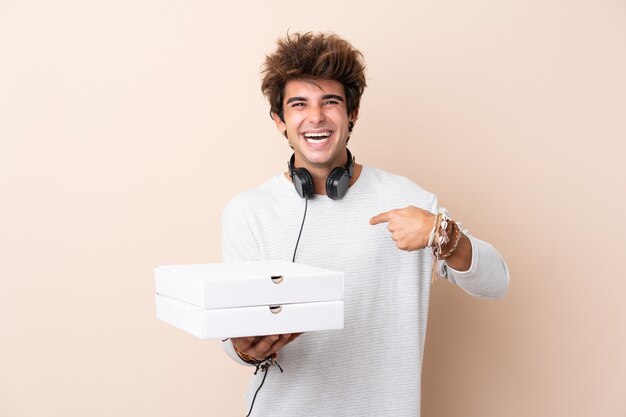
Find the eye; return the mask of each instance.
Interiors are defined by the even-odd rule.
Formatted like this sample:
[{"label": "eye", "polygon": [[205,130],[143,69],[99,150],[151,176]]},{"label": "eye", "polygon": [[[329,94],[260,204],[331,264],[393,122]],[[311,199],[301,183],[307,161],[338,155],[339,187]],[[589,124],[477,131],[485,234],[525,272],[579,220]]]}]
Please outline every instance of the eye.
[{"label": "eye", "polygon": [[302,107],[304,106],[304,102],[294,102],[296,103],[292,103],[291,107]]},{"label": "eye", "polygon": [[322,103],[325,105],[334,105],[340,103],[336,100],[332,99],[333,100],[327,100]]}]

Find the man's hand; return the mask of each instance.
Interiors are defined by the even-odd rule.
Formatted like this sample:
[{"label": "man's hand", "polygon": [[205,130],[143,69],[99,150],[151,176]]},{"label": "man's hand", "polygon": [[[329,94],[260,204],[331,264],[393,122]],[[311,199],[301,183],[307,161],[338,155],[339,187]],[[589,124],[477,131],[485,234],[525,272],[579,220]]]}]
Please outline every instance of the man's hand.
[{"label": "man's hand", "polygon": [[277,353],[287,344],[291,342],[303,333],[293,333],[291,334],[246,337],[234,338],[230,338],[235,348],[235,349],[246,354],[255,360],[261,361],[270,356]]},{"label": "man's hand", "polygon": [[369,222],[373,225],[384,223],[388,223],[388,229],[391,233],[392,239],[396,242],[396,246],[401,250],[410,251],[422,249],[426,247],[428,242],[429,236],[434,224],[436,216],[428,211],[412,206],[401,209],[397,209],[381,213],[371,218]]},{"label": "man's hand", "polygon": [[[391,233],[397,247],[402,250],[410,251],[422,249],[427,246],[430,233],[433,228],[436,216],[428,211],[413,206],[409,206],[405,208],[393,210],[376,215],[370,219],[370,224],[375,225],[381,223],[388,223],[388,229]],[[470,269],[472,258],[472,246],[466,235],[462,234],[456,250],[446,260],[447,265],[458,271],[466,271]],[[444,253],[447,251],[444,246]]]}]

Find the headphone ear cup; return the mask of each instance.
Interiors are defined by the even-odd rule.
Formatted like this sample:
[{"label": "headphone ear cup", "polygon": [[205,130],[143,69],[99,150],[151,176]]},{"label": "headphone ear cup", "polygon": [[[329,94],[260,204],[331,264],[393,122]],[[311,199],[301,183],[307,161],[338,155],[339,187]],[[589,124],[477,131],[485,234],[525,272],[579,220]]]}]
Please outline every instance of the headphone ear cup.
[{"label": "headphone ear cup", "polygon": [[328,197],[334,200],[343,198],[347,191],[349,186],[349,182],[350,178],[345,168],[343,167],[339,167],[333,169],[327,178],[326,183],[326,191]]},{"label": "headphone ear cup", "polygon": [[304,168],[296,168],[293,175],[292,179],[297,192],[303,198],[312,198],[314,195],[314,183],[311,174]]}]

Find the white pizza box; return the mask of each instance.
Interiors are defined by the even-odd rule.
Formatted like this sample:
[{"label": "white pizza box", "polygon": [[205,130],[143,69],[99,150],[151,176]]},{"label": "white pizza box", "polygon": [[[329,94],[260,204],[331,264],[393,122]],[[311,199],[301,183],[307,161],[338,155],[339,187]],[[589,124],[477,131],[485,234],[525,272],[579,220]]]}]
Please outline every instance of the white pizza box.
[{"label": "white pizza box", "polygon": [[233,337],[256,336],[325,330],[342,329],[344,320],[344,306],[343,301],[333,301],[245,307],[203,310],[193,305],[176,300],[166,296],[156,295],[157,318],[202,339],[221,339]]},{"label": "white pizza box", "polygon": [[204,339],[262,335],[336,329],[343,328],[343,273],[315,267],[283,261],[254,261],[248,262],[156,266],[155,270],[157,311],[157,318]]}]

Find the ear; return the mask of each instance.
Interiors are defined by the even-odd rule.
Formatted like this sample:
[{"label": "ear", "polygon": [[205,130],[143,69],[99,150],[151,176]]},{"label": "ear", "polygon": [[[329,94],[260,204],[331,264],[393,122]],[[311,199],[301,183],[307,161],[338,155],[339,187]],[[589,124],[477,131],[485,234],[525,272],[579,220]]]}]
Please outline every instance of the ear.
[{"label": "ear", "polygon": [[274,112],[272,112],[272,117],[275,123],[277,128],[281,133],[285,134],[286,132],[286,127],[285,123],[281,120],[278,114]]},{"label": "ear", "polygon": [[348,119],[355,124],[358,118],[359,109],[357,108],[353,110],[352,113],[348,115]]}]

